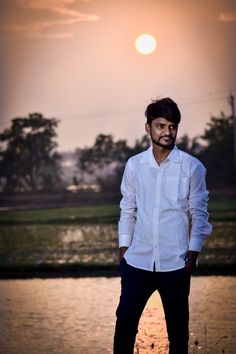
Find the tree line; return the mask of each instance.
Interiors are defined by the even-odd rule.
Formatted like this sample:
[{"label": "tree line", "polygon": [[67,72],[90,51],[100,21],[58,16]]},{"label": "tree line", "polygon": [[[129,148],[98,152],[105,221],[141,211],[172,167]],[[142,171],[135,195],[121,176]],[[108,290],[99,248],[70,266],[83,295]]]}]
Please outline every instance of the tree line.
[{"label": "tree line", "polygon": [[[59,122],[56,118],[45,118],[41,113],[33,113],[26,117],[19,117],[12,120],[11,126],[0,133],[0,179],[3,192],[32,191],[58,191],[65,188],[62,177],[61,154],[57,152],[56,132]],[[205,128],[202,136],[191,139],[186,134],[176,141],[178,147],[200,159],[207,169],[207,181],[209,189],[220,189],[236,187],[233,139],[233,118],[222,113],[219,117],[211,117]],[[120,184],[125,164],[128,158],[148,148],[150,141],[147,135],[136,140],[134,146],[129,146],[126,140],[115,141],[112,135],[99,134],[91,147],[75,150],[78,174],[74,178],[74,183],[83,183],[86,175],[91,175],[100,186],[102,190],[115,192],[119,191]]]}]

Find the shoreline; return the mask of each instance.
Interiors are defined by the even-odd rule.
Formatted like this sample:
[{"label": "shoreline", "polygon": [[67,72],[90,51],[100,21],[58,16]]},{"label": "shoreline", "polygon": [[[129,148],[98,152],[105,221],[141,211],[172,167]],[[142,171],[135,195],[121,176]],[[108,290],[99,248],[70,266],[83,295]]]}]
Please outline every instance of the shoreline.
[{"label": "shoreline", "polygon": [[[5,280],[30,279],[37,278],[41,279],[66,278],[105,277],[109,278],[114,277],[120,277],[119,269],[119,265],[55,265],[57,266],[49,265],[41,265],[39,266],[3,267],[0,270],[0,280]],[[212,265],[200,267],[193,272],[192,276],[236,276],[236,269],[235,265],[222,266]]]}]

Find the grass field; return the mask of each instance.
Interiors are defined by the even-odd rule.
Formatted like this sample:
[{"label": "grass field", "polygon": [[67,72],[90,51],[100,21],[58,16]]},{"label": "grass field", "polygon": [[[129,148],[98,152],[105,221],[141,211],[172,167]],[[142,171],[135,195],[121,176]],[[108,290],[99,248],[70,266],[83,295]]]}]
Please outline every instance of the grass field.
[{"label": "grass field", "polygon": [[[114,204],[108,204],[110,205],[87,206],[83,206],[71,208],[30,209],[26,210],[7,210],[0,212],[0,226],[4,224],[38,224],[65,224],[98,223],[114,223],[118,221],[119,215],[119,206]],[[213,221],[229,221],[236,222],[236,200],[232,199],[225,199],[227,200],[213,201],[209,202],[210,219]]]},{"label": "grass field", "polygon": [[28,210],[4,211],[0,213],[0,225],[7,224],[42,224],[61,224],[92,223],[96,223],[117,222],[119,215],[119,205],[112,205],[89,206],[85,206],[70,208],[44,209]]},{"label": "grass field", "polygon": [[[115,205],[104,205],[100,206],[87,206],[72,208],[42,209],[32,210],[4,211],[0,212],[0,270],[6,270],[12,268],[28,267],[35,268],[44,266],[54,268],[73,266],[93,267],[106,266],[117,266],[118,262],[117,251],[118,247],[117,232],[117,223],[119,216],[119,207]],[[213,225],[213,233],[206,242],[200,257],[200,269],[226,271],[235,274],[236,256],[236,200],[214,201],[209,204],[210,220]]]}]

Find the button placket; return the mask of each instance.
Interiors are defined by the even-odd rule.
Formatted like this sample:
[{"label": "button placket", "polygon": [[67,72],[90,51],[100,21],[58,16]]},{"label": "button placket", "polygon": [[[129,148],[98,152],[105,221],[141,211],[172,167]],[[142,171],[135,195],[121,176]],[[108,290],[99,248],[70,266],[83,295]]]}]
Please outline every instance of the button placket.
[{"label": "button placket", "polygon": [[163,170],[163,166],[161,163],[158,167],[158,171],[155,195],[156,195],[155,205],[155,209],[153,215],[153,237],[154,259],[156,266],[157,269],[160,269],[160,260],[159,241],[159,228],[160,208],[161,192],[162,178]]}]

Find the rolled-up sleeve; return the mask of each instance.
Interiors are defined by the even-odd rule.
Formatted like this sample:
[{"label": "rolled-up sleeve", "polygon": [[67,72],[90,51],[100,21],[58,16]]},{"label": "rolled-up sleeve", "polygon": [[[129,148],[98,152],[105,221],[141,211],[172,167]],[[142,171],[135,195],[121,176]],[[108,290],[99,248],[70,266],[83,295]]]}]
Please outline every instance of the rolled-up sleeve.
[{"label": "rolled-up sleeve", "polygon": [[200,162],[195,167],[191,178],[189,200],[189,210],[191,218],[191,228],[190,237],[189,250],[200,252],[204,241],[212,232],[212,227],[208,221],[209,215],[207,211],[208,203],[208,192],[206,188],[205,175],[206,177],[206,171],[204,167]]},{"label": "rolled-up sleeve", "polygon": [[133,173],[131,164],[131,160],[128,160],[125,169],[122,180],[121,187],[122,199],[120,203],[121,212],[120,213],[120,219],[118,225],[119,243],[119,247],[130,247],[133,237],[136,219],[136,210],[135,185],[135,181]]}]

